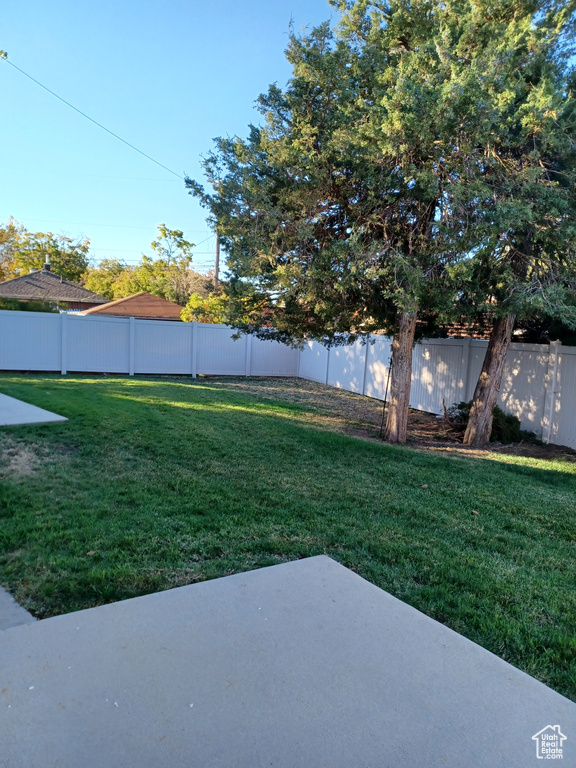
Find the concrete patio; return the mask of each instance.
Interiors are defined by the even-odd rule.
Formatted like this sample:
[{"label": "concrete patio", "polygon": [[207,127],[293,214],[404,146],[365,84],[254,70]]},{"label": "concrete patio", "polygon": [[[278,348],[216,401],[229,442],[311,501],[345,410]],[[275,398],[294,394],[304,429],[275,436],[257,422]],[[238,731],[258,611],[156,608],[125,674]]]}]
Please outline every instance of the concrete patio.
[{"label": "concrete patio", "polygon": [[67,421],[67,418],[11,397],[4,394],[0,394],[0,426],[6,426],[62,422]]},{"label": "concrete patio", "polygon": [[500,659],[396,599],[330,559],[320,556],[189,586],[8,629],[0,633],[0,764],[6,768],[111,768],[264,768],[378,768],[487,767],[520,768],[537,764],[535,734],[557,724],[565,735],[563,766],[576,766],[576,705]]}]

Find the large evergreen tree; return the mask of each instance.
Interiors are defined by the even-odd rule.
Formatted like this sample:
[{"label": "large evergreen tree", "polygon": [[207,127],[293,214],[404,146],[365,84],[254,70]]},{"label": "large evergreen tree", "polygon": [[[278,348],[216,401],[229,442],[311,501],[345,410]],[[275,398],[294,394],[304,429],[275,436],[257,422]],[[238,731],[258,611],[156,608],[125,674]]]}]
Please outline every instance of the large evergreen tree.
[{"label": "large evergreen tree", "polygon": [[[514,327],[517,322],[525,323],[537,316],[562,319],[567,326],[576,328],[576,306],[574,302],[574,287],[576,279],[576,114],[571,85],[563,75],[563,70],[547,48],[531,51],[532,65],[524,67],[524,82],[518,77],[519,88],[526,91],[529,111],[513,110],[507,122],[508,134],[494,143],[484,169],[486,193],[480,207],[479,230],[484,227],[488,235],[478,248],[474,259],[460,267],[467,276],[463,297],[494,317],[490,340],[475,391],[464,443],[480,447],[489,441],[492,423],[492,412],[496,403]],[[484,226],[483,218],[488,218],[488,227]]]},{"label": "large evergreen tree", "polygon": [[549,10],[523,0],[512,0],[496,5],[476,0],[394,0],[383,2],[333,0],[343,15],[335,34],[325,24],[300,39],[292,34],[287,54],[294,73],[284,92],[274,85],[259,101],[266,124],[251,128],[248,140],[220,139],[204,164],[213,192],[208,195],[197,182],[187,179],[188,188],[206,204],[229,255],[231,299],[240,285],[244,318],[247,285],[253,293],[256,305],[267,299],[266,312],[235,325],[245,331],[289,341],[312,337],[328,343],[342,343],[379,328],[393,331],[392,372],[386,438],[392,442],[405,442],[410,386],[412,349],[418,314],[452,302],[447,272],[450,266],[470,258],[479,242],[490,238],[489,217],[477,214],[486,190],[486,152],[509,108],[520,58],[514,56],[518,47],[562,24],[563,2],[551,3]]}]

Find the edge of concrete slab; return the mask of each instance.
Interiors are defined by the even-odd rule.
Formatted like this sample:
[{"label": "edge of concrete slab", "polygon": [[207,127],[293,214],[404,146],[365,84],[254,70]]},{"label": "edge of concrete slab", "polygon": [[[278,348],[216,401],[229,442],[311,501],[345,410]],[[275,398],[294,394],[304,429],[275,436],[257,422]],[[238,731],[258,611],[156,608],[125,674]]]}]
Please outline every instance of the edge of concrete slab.
[{"label": "edge of concrete slab", "polygon": [[16,601],[8,592],[0,586],[0,632],[10,628],[36,622],[36,618],[20,605]]},{"label": "edge of concrete slab", "polygon": [[[569,739],[576,730],[576,704],[476,644],[411,607],[324,555],[198,583],[60,616],[4,632],[0,639],[0,741],[6,768],[43,768],[47,765],[92,768],[118,764],[128,768],[179,768],[183,765],[294,768],[328,764],[331,768],[413,766],[420,768],[524,768],[536,759],[535,735],[558,724]],[[569,741],[565,762],[573,758]]]},{"label": "edge of concrete slab", "polygon": [[18,426],[38,424],[64,422],[69,420],[65,417],[25,402],[4,394],[0,393],[0,426]]}]

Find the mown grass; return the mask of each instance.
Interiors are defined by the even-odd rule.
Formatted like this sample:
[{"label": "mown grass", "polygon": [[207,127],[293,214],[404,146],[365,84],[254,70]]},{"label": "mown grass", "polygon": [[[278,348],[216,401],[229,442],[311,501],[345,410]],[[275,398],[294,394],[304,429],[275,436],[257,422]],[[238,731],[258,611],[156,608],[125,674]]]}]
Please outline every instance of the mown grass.
[{"label": "mown grass", "polygon": [[332,432],[308,406],[261,398],[226,380],[144,379],[6,375],[0,376],[0,391],[69,417],[68,424],[4,428],[0,433],[0,582],[37,615],[43,617],[288,560],[325,553],[391,593],[576,700],[576,592],[574,588],[576,464],[560,461],[546,462],[499,455],[490,461],[440,455],[365,441]]}]

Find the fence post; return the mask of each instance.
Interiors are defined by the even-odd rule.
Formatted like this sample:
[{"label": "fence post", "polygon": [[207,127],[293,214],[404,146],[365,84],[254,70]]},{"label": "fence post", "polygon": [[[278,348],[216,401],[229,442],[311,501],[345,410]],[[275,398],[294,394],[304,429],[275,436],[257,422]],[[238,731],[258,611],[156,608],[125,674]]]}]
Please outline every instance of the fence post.
[{"label": "fence post", "polygon": [[329,377],[330,357],[331,347],[328,347],[327,352],[327,358],[326,371],[325,384],[328,385]]},{"label": "fence post", "polygon": [[135,371],[135,318],[132,316],[130,316],[129,321],[129,376],[133,376]]},{"label": "fence post", "polygon": [[297,358],[296,377],[300,379],[300,369],[301,357],[303,350],[304,349],[297,348]]},{"label": "fence post", "polygon": [[362,391],[362,395],[365,395],[366,384],[368,365],[369,356],[369,352],[371,344],[371,335],[369,334],[365,347],[366,346],[365,358],[363,376]]},{"label": "fence post", "polygon": [[62,312],[60,316],[61,316],[61,375],[67,375],[67,352],[68,330],[68,317],[66,312]]},{"label": "fence post", "polygon": [[543,418],[543,428],[542,439],[544,443],[549,443],[552,435],[556,389],[557,381],[559,356],[562,344],[558,341],[550,342],[549,348],[548,361],[548,368],[546,376],[545,391],[545,398]]},{"label": "fence post", "polygon": [[246,334],[246,346],[245,369],[246,371],[245,376],[248,377],[251,375],[251,366],[252,344],[252,338],[251,334]]},{"label": "fence post", "polygon": [[462,384],[461,391],[462,389],[461,401],[467,402],[470,398],[468,396],[469,367],[470,355],[470,347],[471,337],[467,336],[462,339],[463,344],[461,365],[462,377]]},{"label": "fence post", "polygon": [[195,319],[192,323],[192,344],[191,367],[191,373],[193,378],[197,378],[197,360],[198,338],[198,323]]}]

